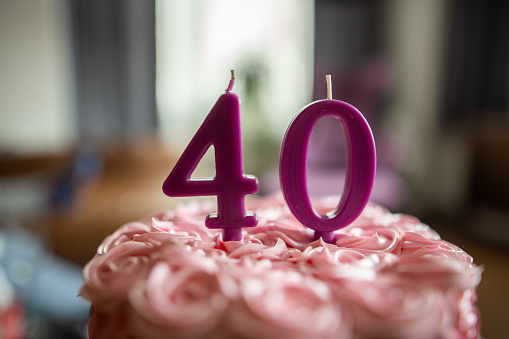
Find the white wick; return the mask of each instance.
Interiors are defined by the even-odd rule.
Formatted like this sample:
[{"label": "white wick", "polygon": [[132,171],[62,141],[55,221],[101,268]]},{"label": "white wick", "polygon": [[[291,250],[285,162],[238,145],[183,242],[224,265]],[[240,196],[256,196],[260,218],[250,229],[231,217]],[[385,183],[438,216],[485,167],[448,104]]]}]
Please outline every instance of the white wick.
[{"label": "white wick", "polygon": [[330,100],[332,99],[332,88],[331,75],[326,75],[327,89],[327,99]]}]

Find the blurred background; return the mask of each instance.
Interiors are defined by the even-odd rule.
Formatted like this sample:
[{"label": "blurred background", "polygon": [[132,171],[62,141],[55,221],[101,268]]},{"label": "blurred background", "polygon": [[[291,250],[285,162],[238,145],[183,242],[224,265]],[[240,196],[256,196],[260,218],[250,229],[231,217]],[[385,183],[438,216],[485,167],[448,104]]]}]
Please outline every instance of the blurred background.
[{"label": "blurred background", "polygon": [[[77,297],[81,283],[81,268],[93,256],[100,241],[123,223],[175,205],[183,199],[167,198],[161,191],[162,182],[228,83],[231,69],[236,69],[235,91],[241,99],[245,172],[258,176],[261,186],[259,196],[278,192],[278,152],[287,125],[302,107],[315,100],[326,98],[325,74],[332,74],[333,97],[353,104],[367,117],[377,142],[378,170],[372,198],[395,212],[412,213],[471,254],[485,270],[478,292],[485,338],[508,338],[506,307],[509,303],[509,124],[509,2],[498,0],[481,1],[467,0],[314,0],[121,1],[87,0],[0,0],[0,338],[84,338],[89,305]],[[308,188],[312,195],[340,194],[344,178],[344,140],[338,123],[323,118],[314,128],[308,161]],[[196,175],[214,175],[213,154],[208,152],[196,171]]]}]

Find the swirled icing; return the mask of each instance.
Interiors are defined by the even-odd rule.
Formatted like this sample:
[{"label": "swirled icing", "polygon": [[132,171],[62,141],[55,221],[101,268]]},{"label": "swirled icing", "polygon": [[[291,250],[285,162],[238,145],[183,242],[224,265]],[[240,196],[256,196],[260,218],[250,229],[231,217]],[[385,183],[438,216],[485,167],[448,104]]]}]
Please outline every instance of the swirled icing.
[{"label": "swirled icing", "polygon": [[[354,224],[335,232],[335,244],[326,244],[321,239],[313,241],[313,231],[303,226],[295,219],[278,195],[249,202],[247,208],[256,211],[259,221],[258,227],[244,229],[242,242],[222,242],[221,230],[207,229],[204,225],[205,218],[215,207],[209,202],[196,202],[178,207],[175,211],[156,215],[148,222],[134,222],[126,224],[104,240],[94,257],[84,268],[84,285],[80,294],[92,302],[89,330],[90,338],[354,338],[480,338],[480,316],[474,304],[476,299],[475,289],[481,279],[481,270],[462,249],[441,239],[437,233],[412,216],[391,213],[376,204],[369,204]],[[318,211],[326,211],[334,207],[338,198],[325,198],[313,203]]]}]

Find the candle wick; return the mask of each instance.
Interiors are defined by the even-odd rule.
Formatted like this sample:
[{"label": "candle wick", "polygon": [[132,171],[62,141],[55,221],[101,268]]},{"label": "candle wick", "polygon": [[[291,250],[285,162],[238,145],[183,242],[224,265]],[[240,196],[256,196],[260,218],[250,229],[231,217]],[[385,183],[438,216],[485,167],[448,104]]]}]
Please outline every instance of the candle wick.
[{"label": "candle wick", "polygon": [[332,99],[332,86],[331,75],[326,75],[327,89],[327,99],[330,100]]},{"label": "candle wick", "polygon": [[234,70],[231,70],[231,79],[228,86],[226,90],[226,93],[228,93],[232,91],[235,81],[235,74]]}]

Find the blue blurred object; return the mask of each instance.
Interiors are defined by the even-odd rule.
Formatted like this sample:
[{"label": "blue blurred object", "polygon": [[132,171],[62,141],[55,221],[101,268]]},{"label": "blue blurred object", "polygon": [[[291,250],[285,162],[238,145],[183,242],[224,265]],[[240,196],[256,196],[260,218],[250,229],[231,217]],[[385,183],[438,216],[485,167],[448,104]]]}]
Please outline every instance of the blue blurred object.
[{"label": "blue blurred object", "polygon": [[66,262],[44,251],[42,245],[38,239],[29,233],[21,230],[7,230],[0,233],[0,263],[17,296],[22,302],[27,312],[39,314],[57,322],[87,320],[89,312],[89,304],[78,296],[79,290],[82,284],[81,268]]},{"label": "blue blurred object", "polygon": [[63,211],[68,210],[74,201],[75,193],[80,186],[89,179],[97,176],[101,173],[103,166],[102,158],[100,154],[92,144],[82,143],[77,150],[72,165],[59,172],[56,178],[51,185],[48,198],[48,203],[54,210]]}]

